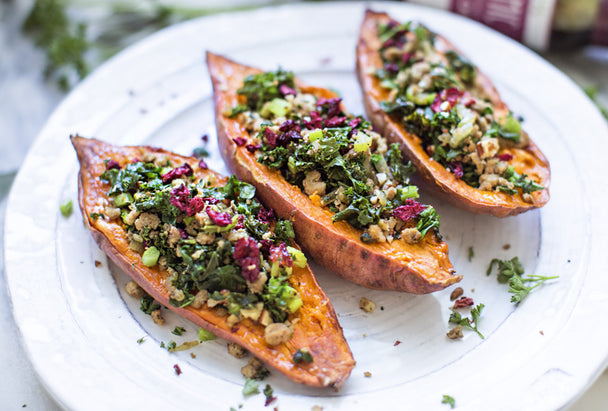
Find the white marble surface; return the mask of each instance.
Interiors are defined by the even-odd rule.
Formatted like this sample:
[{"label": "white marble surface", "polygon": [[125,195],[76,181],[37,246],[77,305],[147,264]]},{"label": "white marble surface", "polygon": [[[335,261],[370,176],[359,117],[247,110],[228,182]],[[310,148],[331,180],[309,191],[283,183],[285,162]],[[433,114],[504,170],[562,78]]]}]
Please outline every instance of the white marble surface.
[{"label": "white marble surface", "polygon": [[[4,28],[0,32],[0,53],[11,52],[11,47],[17,47],[19,53],[29,56],[26,64],[13,66],[13,74],[7,74],[7,64],[11,64],[9,59],[0,58],[0,91],[2,96],[13,96],[0,100],[0,122],[4,131],[0,141],[0,155],[10,153],[9,160],[0,161],[6,167],[0,170],[0,225],[3,234],[6,197],[14,176],[10,171],[19,166],[21,157],[25,152],[46,117],[61,98],[61,94],[51,86],[43,85],[39,74],[42,61],[38,52],[21,40],[10,36],[5,29],[16,22],[1,18],[0,23]],[[42,410],[55,410],[59,408],[40,383],[34,373],[21,345],[21,339],[12,317],[10,301],[7,294],[2,263],[0,279],[0,326],[3,330],[3,337],[0,341],[0,377],[4,383],[0,385],[0,409],[18,409],[25,406],[29,409]],[[595,84],[599,86],[602,100],[607,103],[608,71],[608,51],[596,50],[566,54],[552,54],[548,56],[551,61],[582,84]],[[575,411],[581,411],[602,409],[608,401],[608,374],[605,372],[578,401],[568,409]],[[3,250],[2,237],[0,241],[0,262],[3,261]]]}]

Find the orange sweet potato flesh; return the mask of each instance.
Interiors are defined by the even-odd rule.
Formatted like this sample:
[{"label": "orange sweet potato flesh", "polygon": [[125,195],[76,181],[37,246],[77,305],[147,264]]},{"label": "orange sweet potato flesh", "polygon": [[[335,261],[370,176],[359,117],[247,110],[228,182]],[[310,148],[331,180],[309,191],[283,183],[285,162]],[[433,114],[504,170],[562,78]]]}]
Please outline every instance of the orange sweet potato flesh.
[{"label": "orange sweet potato flesh", "polygon": [[[218,175],[212,171],[198,168],[198,161],[193,158],[180,156],[161,149],[149,147],[117,147],[97,140],[71,136],[80,163],[79,184],[79,201],[85,225],[101,249],[127,274],[158,302],[201,327],[224,339],[242,346],[269,366],[276,369],[295,382],[311,386],[340,388],[350,374],[355,362],[331,303],[319,286],[310,268],[293,267],[290,285],[298,291],[303,301],[303,306],[289,318],[294,324],[293,337],[287,342],[274,347],[268,345],[264,338],[264,327],[247,319],[230,328],[226,322],[227,316],[218,316],[213,309],[204,306],[198,310],[191,307],[179,308],[169,304],[169,293],[164,286],[164,280],[168,274],[156,266],[150,269],[142,264],[140,254],[130,248],[124,227],[119,218],[110,221],[99,218],[95,220],[90,217],[90,213],[97,212],[98,201],[108,201],[106,195],[110,187],[98,178],[105,169],[104,159],[113,159],[123,166],[149,152],[161,153],[177,165],[187,163],[193,168],[197,180],[211,175],[218,185],[223,185],[227,179]],[[292,357],[300,347],[308,347],[314,359],[312,363],[293,364]]]},{"label": "orange sweet potato flesh", "polygon": [[[274,171],[257,162],[255,154],[247,151],[245,146],[237,146],[233,140],[238,137],[248,139],[248,133],[236,118],[229,118],[224,114],[241,101],[237,92],[248,75],[262,72],[258,69],[242,65],[223,57],[207,52],[207,62],[213,85],[216,115],[216,123],[219,145],[224,159],[239,178],[256,186],[258,196],[264,204],[275,209],[278,216],[291,219],[298,243],[318,262],[347,280],[369,288],[402,291],[419,294],[440,290],[460,280],[461,276],[455,274],[448,256],[448,247],[446,243],[437,239],[433,233],[428,233],[419,243],[411,245],[401,241],[366,244],[360,241],[361,232],[345,222],[332,222],[333,213],[326,208],[315,205],[312,200],[297,187],[287,182],[278,171]],[[337,97],[331,90],[304,85],[296,78],[296,84],[303,92],[313,94],[319,98]]]},{"label": "orange sweet potato flesh", "polygon": [[[374,127],[390,141],[399,143],[405,156],[415,165],[420,182],[427,189],[437,196],[460,208],[476,214],[488,214],[500,217],[518,214],[545,205],[549,199],[550,168],[548,161],[538,147],[530,140],[529,145],[523,148],[507,147],[501,148],[499,154],[510,154],[514,157],[509,162],[519,174],[525,174],[546,188],[532,193],[533,203],[527,203],[518,195],[510,195],[502,192],[484,191],[472,187],[456,177],[438,162],[432,160],[422,147],[420,137],[405,130],[399,121],[392,118],[381,109],[379,103],[388,99],[389,90],[380,87],[380,80],[373,75],[374,71],[383,66],[379,51],[381,43],[377,35],[377,23],[385,24],[394,20],[386,14],[367,10],[360,31],[360,35],[357,47],[357,75],[362,89],[365,108],[367,114]],[[501,118],[509,114],[509,108],[502,100],[489,78],[477,69],[476,86],[484,91],[494,106],[495,119]],[[459,50],[442,36],[437,35],[435,44],[438,51]]]}]

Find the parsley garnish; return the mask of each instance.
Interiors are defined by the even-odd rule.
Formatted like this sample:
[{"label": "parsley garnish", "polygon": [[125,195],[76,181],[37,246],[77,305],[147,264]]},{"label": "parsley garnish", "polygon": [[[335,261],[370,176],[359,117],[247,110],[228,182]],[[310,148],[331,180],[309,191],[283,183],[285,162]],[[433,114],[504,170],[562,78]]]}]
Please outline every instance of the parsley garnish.
[{"label": "parsley garnish", "polygon": [[145,338],[146,337],[142,337],[138,339],[137,342],[138,344],[142,344],[144,342]]},{"label": "parsley garnish", "polygon": [[172,334],[179,336],[181,336],[185,331],[186,333],[186,329],[182,327],[176,326],[172,332]]},{"label": "parsley garnish", "polygon": [[470,246],[468,250],[468,261],[471,262],[474,256],[474,250],[472,246]]},{"label": "parsley garnish", "polygon": [[[489,276],[494,265],[497,264],[499,271],[497,277],[498,282],[503,284],[508,282],[509,286],[508,292],[513,294],[510,301],[516,304],[520,302],[535,288],[541,285],[548,280],[559,278],[559,276],[551,276],[529,275],[523,278],[524,272],[524,268],[517,256],[509,260],[501,260],[496,258],[492,259],[486,273]],[[532,286],[525,285],[525,283],[532,283]]]},{"label": "parsley garnish", "polygon": [[441,402],[443,404],[449,404],[452,409],[455,408],[455,399],[452,397],[448,395],[443,395],[443,398]]},{"label": "parsley garnish", "polygon": [[486,339],[485,338],[478,329],[478,325],[483,308],[485,307],[484,304],[479,304],[471,310],[471,320],[467,317],[463,317],[460,313],[453,309],[451,309],[452,313],[449,318],[449,322],[452,323],[457,324],[476,332],[482,339]]},{"label": "parsley garnish", "polygon": [[247,378],[247,379],[244,386],[242,391],[243,395],[243,396],[247,396],[260,393],[259,388],[259,382],[253,379],[249,378]]}]

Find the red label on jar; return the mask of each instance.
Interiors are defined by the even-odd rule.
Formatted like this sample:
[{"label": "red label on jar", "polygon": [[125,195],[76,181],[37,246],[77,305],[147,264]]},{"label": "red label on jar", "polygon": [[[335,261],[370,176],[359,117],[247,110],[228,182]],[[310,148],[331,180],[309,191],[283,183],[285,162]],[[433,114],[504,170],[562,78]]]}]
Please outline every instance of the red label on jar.
[{"label": "red label on jar", "polygon": [[450,11],[463,15],[480,22],[497,30],[519,41],[523,41],[523,37],[529,0],[451,0]]}]

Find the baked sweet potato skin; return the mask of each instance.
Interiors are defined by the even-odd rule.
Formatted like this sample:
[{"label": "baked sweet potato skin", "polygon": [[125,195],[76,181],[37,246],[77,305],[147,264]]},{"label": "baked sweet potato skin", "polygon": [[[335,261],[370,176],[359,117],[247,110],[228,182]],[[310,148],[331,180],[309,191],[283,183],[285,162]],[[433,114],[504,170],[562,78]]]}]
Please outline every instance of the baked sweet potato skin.
[{"label": "baked sweet potato skin", "polygon": [[[113,159],[123,166],[149,152],[163,154],[175,164],[188,163],[195,171],[196,178],[212,177],[221,186],[228,180],[210,170],[198,168],[198,161],[193,158],[185,157],[156,148],[148,147],[116,147],[97,140],[75,136],[70,138],[77,153],[80,166],[79,179],[79,202],[85,224],[100,247],[116,264],[158,302],[198,325],[227,340],[242,346],[269,366],[276,369],[295,382],[311,386],[340,388],[349,375],[355,363],[331,303],[319,286],[310,268],[293,267],[290,285],[298,291],[303,301],[302,307],[289,319],[293,321],[298,319],[293,331],[293,337],[287,342],[274,347],[268,345],[264,338],[264,327],[246,318],[233,327],[227,326],[226,317],[217,316],[214,309],[203,306],[200,310],[190,307],[178,308],[169,303],[169,293],[163,284],[167,274],[156,266],[151,268],[142,265],[140,254],[129,248],[129,242],[122,224],[118,220],[92,219],[91,213],[100,212],[99,206],[108,200],[106,193],[110,186],[98,178],[105,169],[104,159]],[[297,349],[307,346],[314,359],[311,364],[302,363],[295,365],[292,359]]]},{"label": "baked sweet potato skin", "polygon": [[[288,183],[279,173],[257,162],[255,154],[247,151],[245,146],[238,146],[233,139],[238,138],[248,139],[249,135],[237,119],[228,117],[224,114],[240,102],[237,92],[247,75],[261,73],[259,69],[242,65],[223,57],[207,52],[207,62],[213,85],[216,115],[216,125],[219,144],[224,160],[239,178],[254,185],[262,202],[276,211],[279,216],[291,219],[298,243],[318,262],[347,280],[369,288],[402,291],[418,294],[422,294],[440,290],[460,280],[461,276],[455,274],[448,257],[448,247],[446,243],[437,239],[434,234],[427,234],[420,243],[411,245],[401,242],[364,244],[360,240],[361,233],[344,221],[333,223],[331,211],[316,205],[299,188]],[[337,97],[334,93],[326,89],[303,85],[296,77],[296,84],[304,92],[323,98]]]},{"label": "baked sweet potato skin", "polygon": [[[546,188],[532,193],[533,203],[527,203],[518,195],[509,195],[503,192],[483,191],[472,187],[456,177],[438,162],[432,160],[422,146],[420,137],[410,133],[397,121],[383,111],[378,103],[388,99],[389,91],[380,87],[380,82],[373,74],[376,69],[383,66],[379,51],[381,43],[377,35],[377,23],[387,23],[394,20],[386,14],[367,10],[361,26],[357,49],[356,71],[363,94],[364,105],[368,117],[377,131],[381,133],[391,142],[400,143],[404,154],[416,167],[420,184],[440,198],[462,209],[477,214],[488,214],[500,217],[516,215],[529,210],[541,207],[549,201],[550,166],[547,158],[531,140],[526,148],[504,147],[498,154],[511,154],[514,158],[509,162],[519,174],[525,173]],[[476,86],[484,90],[495,107],[495,117],[499,118],[507,115],[509,110],[489,78],[477,69]],[[441,52],[458,49],[442,36],[436,35],[436,49]]]}]

